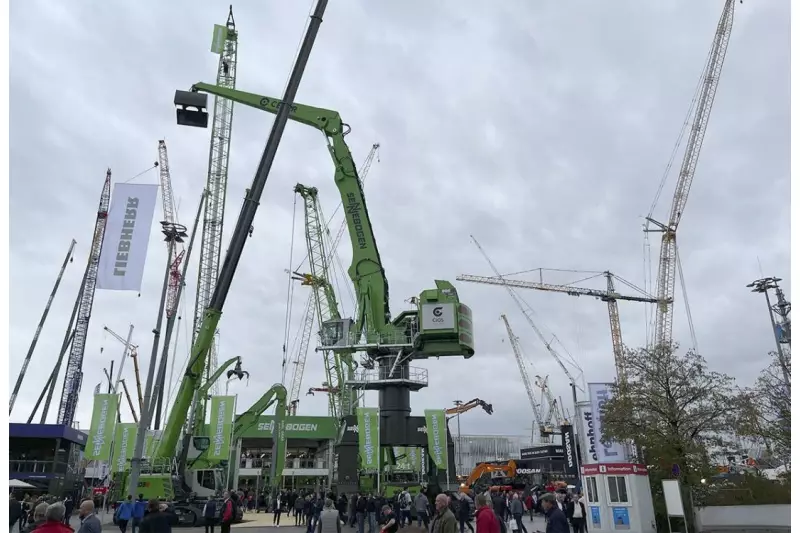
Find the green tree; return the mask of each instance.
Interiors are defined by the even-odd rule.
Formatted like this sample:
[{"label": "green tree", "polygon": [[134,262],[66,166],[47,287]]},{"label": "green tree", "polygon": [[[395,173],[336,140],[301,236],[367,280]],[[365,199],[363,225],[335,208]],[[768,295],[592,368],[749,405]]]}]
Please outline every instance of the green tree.
[{"label": "green tree", "polygon": [[[657,514],[664,513],[661,497],[661,479],[674,477],[673,465],[677,465],[679,473],[678,477],[686,491],[684,509],[691,509],[689,491],[714,472],[707,453],[709,444],[722,444],[723,435],[730,434],[738,415],[738,397],[733,378],[725,374],[710,370],[703,357],[692,351],[680,355],[676,345],[669,347],[659,346],[652,348],[627,349],[624,355],[626,380],[622,388],[618,383],[612,387],[613,397],[603,407],[603,438],[607,440],[633,443],[649,467]],[[693,530],[692,513],[687,513],[689,531]]]},{"label": "green tree", "polygon": [[767,458],[773,467],[789,463],[791,448],[791,364],[790,357],[781,357],[775,352],[770,352],[771,361],[768,367],[763,370],[752,387],[741,390],[740,404],[741,408],[736,428],[740,435],[757,439],[765,446]]}]

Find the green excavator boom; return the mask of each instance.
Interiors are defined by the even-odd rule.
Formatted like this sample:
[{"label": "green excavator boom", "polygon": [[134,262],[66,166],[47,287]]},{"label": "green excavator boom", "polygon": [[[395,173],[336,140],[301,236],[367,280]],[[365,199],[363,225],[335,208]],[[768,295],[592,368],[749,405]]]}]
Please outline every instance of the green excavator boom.
[{"label": "green excavator boom", "polygon": [[[315,128],[325,135],[329,152],[335,166],[335,180],[343,205],[352,248],[352,261],[348,273],[356,290],[358,314],[350,331],[350,344],[358,344],[358,337],[365,336],[367,344],[413,343],[415,358],[450,356],[461,356],[468,358],[474,355],[474,345],[471,309],[459,301],[456,289],[449,281],[435,280],[436,288],[422,291],[417,301],[417,309],[412,312],[405,312],[392,321],[389,306],[389,289],[356,167],[350,150],[344,139],[349,130],[337,111],[295,103],[289,109],[289,120]],[[285,104],[279,99],[205,83],[196,83],[191,91],[203,92],[222,97],[243,105],[276,114]],[[416,328],[409,328],[411,314],[418,317]]]}]

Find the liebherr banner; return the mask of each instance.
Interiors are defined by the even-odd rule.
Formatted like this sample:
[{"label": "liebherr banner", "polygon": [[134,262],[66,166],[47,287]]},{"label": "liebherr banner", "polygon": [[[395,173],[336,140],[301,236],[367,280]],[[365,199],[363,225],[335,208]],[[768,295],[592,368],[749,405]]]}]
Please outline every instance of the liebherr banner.
[{"label": "liebherr banner", "polygon": [[357,409],[359,452],[361,463],[361,468],[366,471],[377,471],[380,467],[380,443],[379,420],[379,408],[371,408],[359,407]]},{"label": "liebherr banner", "polygon": [[88,460],[93,460],[108,461],[110,458],[111,446],[113,438],[118,406],[118,396],[115,394],[95,394],[92,419],[87,443],[84,452],[84,458]]},{"label": "liebherr banner", "polygon": [[142,184],[117,183],[114,187],[99,261],[97,279],[97,289],[140,291],[146,259],[151,228],[156,205],[158,185]]},{"label": "liebherr banner", "polygon": [[439,470],[447,470],[448,464],[447,429],[445,411],[441,409],[424,410],[426,422],[428,442],[428,452]]},{"label": "liebherr banner", "polygon": [[111,462],[111,472],[124,472],[130,470],[131,467],[130,460],[133,456],[135,447],[138,424],[134,423],[121,423],[116,425],[116,429],[114,443],[114,449],[113,458]]},{"label": "liebherr banner", "polygon": [[208,458],[214,460],[227,460],[230,454],[230,450],[233,427],[233,422],[236,396],[213,396],[211,400],[210,437],[210,444],[208,452]]}]

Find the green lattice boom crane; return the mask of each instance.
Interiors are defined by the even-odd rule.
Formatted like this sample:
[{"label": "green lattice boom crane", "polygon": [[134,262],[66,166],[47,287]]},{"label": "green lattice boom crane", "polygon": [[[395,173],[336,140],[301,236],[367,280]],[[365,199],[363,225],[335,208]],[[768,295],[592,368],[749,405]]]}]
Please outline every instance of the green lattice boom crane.
[{"label": "green lattice boom crane", "polygon": [[[325,238],[325,221],[318,199],[318,188],[297,184],[294,190],[304,200],[305,224],[305,233],[308,255],[309,273],[298,275],[303,285],[310,286],[314,293],[314,301],[318,324],[323,324],[331,320],[341,320],[338,303],[331,282],[329,259],[331,251],[326,249]],[[347,379],[353,378],[357,366],[352,353],[344,351],[323,350],[323,359],[329,402],[329,414],[337,419],[347,414],[353,414],[357,399],[356,391],[345,385]]]}]

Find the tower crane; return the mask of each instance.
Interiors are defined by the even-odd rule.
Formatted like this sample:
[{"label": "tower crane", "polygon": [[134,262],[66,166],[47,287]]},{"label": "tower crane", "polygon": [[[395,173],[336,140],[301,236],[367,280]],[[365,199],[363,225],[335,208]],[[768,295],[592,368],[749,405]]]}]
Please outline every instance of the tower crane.
[{"label": "tower crane", "polygon": [[[83,376],[82,367],[88,330],[96,288],[100,256],[107,219],[110,197],[111,171],[109,167],[106,174],[97,212],[91,247],[87,264],[79,294],[75,327],[68,359],[57,419],[58,424],[71,426],[74,421]],[[43,409],[42,424],[45,420],[56,379],[50,381],[50,389]],[[53,373],[56,377],[61,361],[60,356]],[[73,328],[71,323],[69,329]]]},{"label": "tower crane", "polygon": [[[164,221],[173,224],[178,224],[177,211],[173,194],[166,142],[162,140],[158,140],[158,162],[160,183],[162,192],[162,206]],[[166,306],[167,317],[174,316],[177,311],[177,300],[178,288],[181,282],[181,272],[180,265],[185,254],[183,241],[178,241],[175,245],[175,256],[170,268],[170,275],[168,287]],[[168,250],[172,250],[172,247],[168,246]]]},{"label": "tower crane", "polygon": [[[302,274],[295,272],[296,278],[304,285],[311,287],[314,294],[313,300],[317,322],[322,324],[330,320],[341,320],[341,315],[336,297],[331,284],[331,270],[329,264],[330,250],[326,250],[324,220],[318,197],[318,188],[297,184],[294,190],[304,200],[305,224],[305,233],[308,255],[308,262],[310,273]],[[353,378],[356,366],[352,353],[341,351],[323,350],[323,360],[327,386],[336,392],[329,395],[329,414],[337,419],[352,413],[357,400],[356,392],[350,387],[343,386],[347,380]]]},{"label": "tower crane", "polygon": [[[201,235],[201,243],[192,337],[193,346],[200,332],[206,310],[211,302],[219,276],[226,194],[227,190],[229,158],[234,102],[221,96],[215,96],[212,126],[209,151],[209,161],[206,185],[207,195]],[[230,89],[236,86],[238,37],[231,5],[225,27],[225,38],[219,54],[216,85]],[[218,366],[216,347],[212,345],[206,361],[205,374],[206,380]],[[204,420],[205,401],[196,406]],[[218,394],[218,387],[215,383],[211,389],[213,394]]]},{"label": "tower crane", "polygon": [[315,314],[316,314],[316,303],[315,305],[316,294],[312,290],[309,294],[307,302],[305,306],[299,334],[299,341],[292,362],[293,370],[288,395],[287,409],[290,415],[296,415],[299,402],[299,398],[309,345],[312,334]]},{"label": "tower crane", "polygon": [[[544,421],[542,417],[542,408],[536,401],[522,350],[519,344],[519,339],[514,333],[508,321],[506,315],[502,314],[500,318],[504,323],[507,333],[520,373],[530,404],[532,410],[534,421],[538,426],[540,435],[544,435]],[[534,441],[532,434],[532,442]]]},{"label": "tower crane", "polygon": [[471,235],[471,239],[489,265],[502,286],[504,287],[522,313],[529,325],[534,331],[540,340],[568,378],[572,390],[573,402],[577,403],[577,389],[580,388],[576,380],[563,362],[561,355],[553,348],[552,343],[546,339],[540,329],[534,322],[531,316],[531,309],[525,305],[509,283],[500,273],[480,244],[475,237]]},{"label": "tower crane", "polygon": [[[141,384],[138,360],[138,345],[131,344],[128,349],[128,354],[133,361],[138,403],[140,411],[143,407],[143,396]],[[118,341],[124,345],[127,345],[127,340],[106,326],[102,328]]]},{"label": "tower crane", "polygon": [[[305,221],[304,228],[307,246],[307,258],[314,272],[325,272],[322,276],[315,277],[296,273],[294,278],[313,288],[300,327],[300,340],[298,344],[298,351],[293,358],[293,371],[290,389],[289,414],[296,414],[315,312],[318,318],[322,316],[333,318],[329,310],[333,308],[339,317],[337,299],[333,290],[330,265],[336,255],[338,244],[346,227],[346,222],[343,218],[334,240],[327,247],[324,237],[330,236],[329,226],[332,219],[342,206],[341,201],[323,229],[322,224],[324,220],[318,198],[318,191],[299,184],[295,187],[295,192],[303,198]],[[351,376],[356,364],[351,354],[334,354],[326,350],[323,354],[326,381],[322,387],[311,387],[305,395],[313,395],[315,391],[329,393],[329,415],[339,419],[335,413],[342,412],[347,415],[357,404],[356,390],[346,393],[341,390],[341,380],[334,380],[331,376]],[[362,187],[375,160],[379,160],[379,144],[374,142],[357,175]],[[319,305],[314,299],[321,297],[325,300]],[[342,403],[348,404],[342,409]]]},{"label": "tower crane", "polygon": [[617,277],[610,272],[606,271],[601,274],[606,277],[607,286],[606,290],[601,290],[564,285],[558,285],[511,279],[499,277],[493,277],[470,275],[461,275],[455,278],[459,281],[495,285],[504,285],[508,287],[531,289],[566,294],[572,296],[590,296],[607,303],[611,334],[612,345],[618,379],[623,382],[625,378],[624,357],[624,352],[617,300],[650,303],[659,303],[657,298],[644,294],[640,296],[622,295],[615,290],[614,278],[620,279],[624,283],[633,288],[630,283]]},{"label": "tower crane", "polygon": [[[181,293],[185,267],[181,269],[181,264],[187,254],[182,238],[177,240],[174,244],[167,243],[168,254],[175,254],[170,257],[171,261],[166,299],[166,311],[167,323],[164,329],[164,348],[160,359],[156,382],[154,387],[155,407],[154,417],[151,415],[149,419],[154,422],[155,430],[160,427],[166,376],[166,369],[169,352],[169,344],[174,326]],[[178,225],[177,209],[175,204],[171,180],[170,168],[166,143],[163,139],[158,141],[158,162],[160,183],[162,192],[162,206],[164,221],[171,225]],[[201,205],[205,202],[206,194],[204,193]]]},{"label": "tower crane", "polygon": [[[559,433],[557,429],[564,421],[560,409],[559,404],[553,395],[548,385],[548,375],[543,378],[539,375],[535,375],[534,385],[540,389],[542,395],[541,406],[541,436],[552,443],[552,436]],[[543,412],[546,405],[547,407],[547,413]]]},{"label": "tower crane", "polygon": [[[707,60],[698,94],[693,102],[695,112],[670,209],[668,221],[664,223],[654,220],[652,216],[658,196],[655,200],[646,219],[645,232],[662,232],[660,250],[656,295],[659,303],[656,314],[656,322],[654,344],[668,348],[672,344],[673,304],[676,272],[678,259],[677,237],[677,229],[685,209],[715,97],[732,30],[735,0],[726,0],[722,14],[717,26],[714,38]],[[650,229],[650,224],[654,225],[657,229]]]}]

